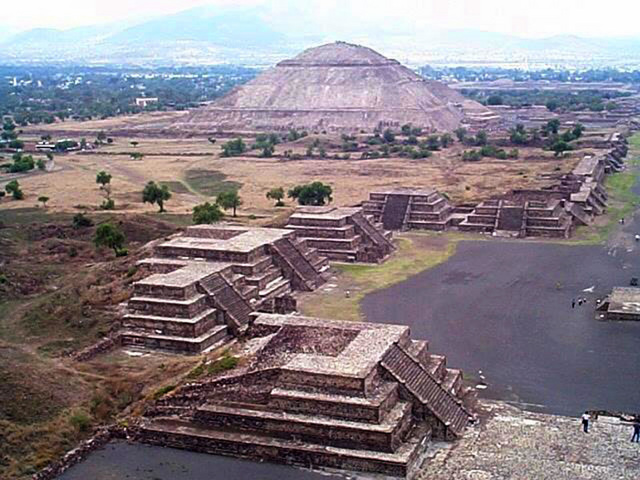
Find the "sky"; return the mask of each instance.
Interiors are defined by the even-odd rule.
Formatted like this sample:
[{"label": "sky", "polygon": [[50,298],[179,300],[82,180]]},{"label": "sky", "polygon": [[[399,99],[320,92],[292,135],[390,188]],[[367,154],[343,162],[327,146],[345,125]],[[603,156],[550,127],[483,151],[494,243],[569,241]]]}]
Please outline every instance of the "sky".
[{"label": "sky", "polygon": [[135,22],[203,5],[226,6],[263,6],[273,23],[304,29],[308,24],[320,25],[337,31],[356,28],[361,25],[378,26],[410,32],[427,28],[452,29],[472,29],[503,33],[532,38],[566,34],[594,37],[615,36],[640,36],[640,0],[609,0],[605,2],[592,0],[392,0],[117,0],[20,0],[3,12],[3,26],[14,31],[20,31],[38,27],[45,27],[62,29],[122,21]]}]

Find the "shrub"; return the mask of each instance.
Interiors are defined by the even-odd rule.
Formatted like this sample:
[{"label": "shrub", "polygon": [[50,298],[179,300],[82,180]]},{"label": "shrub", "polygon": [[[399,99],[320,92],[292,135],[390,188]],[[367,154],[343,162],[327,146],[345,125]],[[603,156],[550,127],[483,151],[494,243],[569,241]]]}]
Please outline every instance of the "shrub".
[{"label": "shrub", "polygon": [[113,210],[115,207],[115,203],[113,199],[105,199],[100,206],[100,209],[105,210]]},{"label": "shrub", "polygon": [[94,222],[88,217],[82,213],[77,213],[73,218],[72,223],[74,228],[83,228],[90,227],[94,225]]},{"label": "shrub", "polygon": [[69,418],[69,422],[74,428],[80,432],[84,432],[88,431],[91,425],[91,420],[89,416],[83,412],[76,412]]}]

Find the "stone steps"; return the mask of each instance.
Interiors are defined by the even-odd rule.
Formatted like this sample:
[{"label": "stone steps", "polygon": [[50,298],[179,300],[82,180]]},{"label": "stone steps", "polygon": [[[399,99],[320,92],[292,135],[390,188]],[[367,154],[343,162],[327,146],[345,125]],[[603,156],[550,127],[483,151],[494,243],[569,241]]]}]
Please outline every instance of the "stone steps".
[{"label": "stone steps", "polygon": [[289,280],[283,277],[278,277],[265,286],[265,288],[259,291],[259,296],[262,300],[273,297],[282,295],[291,291],[290,282]]},{"label": "stone steps", "polygon": [[296,413],[320,414],[337,418],[356,419],[361,422],[374,423],[380,422],[387,412],[396,401],[398,396],[396,382],[382,382],[369,396],[365,397],[336,394],[325,392],[311,392],[283,387],[275,388],[271,391],[270,407]]},{"label": "stone steps", "polygon": [[333,261],[346,262],[355,262],[357,258],[357,250],[331,250],[321,249],[320,253],[325,256],[329,259]]},{"label": "stone steps", "polygon": [[266,433],[277,438],[290,438],[294,435],[297,439],[310,443],[322,443],[328,446],[343,448],[364,448],[392,453],[400,443],[411,423],[411,404],[407,402],[397,402],[380,423],[369,423],[307,414],[254,409],[216,404],[207,404],[197,409],[194,416],[194,421],[207,428],[217,428]]},{"label": "stone steps", "polygon": [[251,314],[253,309],[240,293],[235,290],[232,285],[225,280],[221,275],[214,275],[200,282],[201,287],[205,290],[209,297],[219,309],[223,311],[228,318],[234,323],[233,328],[241,328],[249,323]]},{"label": "stone steps", "polygon": [[141,425],[137,438],[142,442],[161,446],[179,448],[214,454],[228,455],[297,465],[307,468],[320,468],[325,467],[367,472],[404,477],[410,475],[415,467],[415,463],[423,449],[424,439],[428,432],[418,429],[392,453],[366,450],[331,447],[321,444],[302,443],[294,439],[277,438],[253,433],[207,429],[191,423],[174,419],[159,418]]},{"label": "stone steps", "polygon": [[206,297],[204,294],[198,293],[190,298],[185,300],[175,299],[137,296],[133,296],[128,303],[128,307],[132,313],[139,314],[165,316],[172,316],[184,318],[191,318],[207,308]]},{"label": "stone steps", "polygon": [[319,273],[295,244],[289,238],[285,238],[274,242],[273,248],[282,261],[288,265],[292,271],[291,273],[299,278],[300,286],[312,291],[324,283],[324,279],[320,277]]},{"label": "stone steps", "polygon": [[[402,348],[396,344],[385,353],[381,365],[394,378],[403,385],[410,394],[426,409],[425,416],[434,415],[446,428],[441,434],[445,439],[452,434],[456,436],[461,435],[469,421],[470,417],[460,400],[443,388],[439,380],[435,378],[415,359]],[[432,359],[436,360],[437,356],[432,355]]]},{"label": "stone steps", "polygon": [[225,325],[216,325],[211,329],[197,337],[188,337],[165,335],[152,334],[136,331],[126,330],[122,332],[122,345],[181,352],[195,354],[199,353],[203,351],[217,343],[221,342],[228,337],[228,327]]},{"label": "stone steps", "polygon": [[142,332],[149,333],[185,336],[192,336],[196,337],[201,335],[218,322],[218,311],[214,308],[207,308],[197,315],[191,318],[165,317],[166,316],[147,315],[135,313],[128,313],[123,316],[122,323],[122,327],[127,330],[133,329]]},{"label": "stone steps", "polygon": [[245,280],[248,285],[255,286],[260,290],[264,289],[266,285],[281,276],[281,270],[274,266],[271,266],[262,272],[249,277],[245,277]]},{"label": "stone steps", "polygon": [[456,369],[446,369],[446,374],[444,379],[442,382],[442,387],[449,392],[454,395],[456,395],[462,385],[462,381],[463,379],[461,370]]}]

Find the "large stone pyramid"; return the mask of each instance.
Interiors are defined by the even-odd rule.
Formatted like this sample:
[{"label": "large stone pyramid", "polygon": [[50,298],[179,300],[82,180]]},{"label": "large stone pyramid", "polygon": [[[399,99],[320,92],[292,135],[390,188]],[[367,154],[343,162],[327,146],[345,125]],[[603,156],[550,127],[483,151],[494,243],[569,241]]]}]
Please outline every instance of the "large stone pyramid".
[{"label": "large stone pyramid", "polygon": [[424,79],[395,60],[389,59],[369,48],[342,42],[338,42],[308,49],[292,59],[283,61],[210,105],[194,111],[178,121],[173,127],[179,130],[205,132],[225,130],[275,130],[293,128],[313,130],[342,131],[400,126],[409,123],[415,126],[436,130],[452,130],[463,124],[485,128],[497,117],[479,103],[466,99],[460,94],[441,83]]}]

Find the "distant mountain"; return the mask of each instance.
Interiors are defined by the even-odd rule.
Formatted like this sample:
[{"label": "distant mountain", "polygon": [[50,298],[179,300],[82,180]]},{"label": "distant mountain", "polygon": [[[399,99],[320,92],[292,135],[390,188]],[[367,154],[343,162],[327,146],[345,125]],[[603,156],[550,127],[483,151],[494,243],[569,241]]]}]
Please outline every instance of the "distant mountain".
[{"label": "distant mountain", "polygon": [[204,42],[229,48],[267,46],[287,40],[285,35],[272,29],[265,21],[259,9],[236,10],[222,9],[210,7],[199,7],[171,15],[163,17],[130,27],[110,37],[107,43],[114,44],[139,43],[150,45],[159,43],[176,42]]},{"label": "distant mountain", "polygon": [[403,29],[396,25],[389,26],[358,22],[345,29],[344,24],[338,28],[339,38],[334,37],[330,21],[314,21],[313,12],[306,12],[303,7],[288,13],[270,11],[265,7],[219,7],[205,6],[155,18],[62,30],[39,28],[3,38],[0,27],[0,62],[54,62],[136,64],[197,64],[228,63],[258,65],[269,65],[297,53],[302,49],[335,40],[343,40],[367,45],[409,64],[471,64],[528,65],[535,68],[553,65],[576,67],[609,65],[640,68],[640,38],[586,38],[569,35],[561,35],[537,39],[528,39],[510,35],[474,30]]}]

